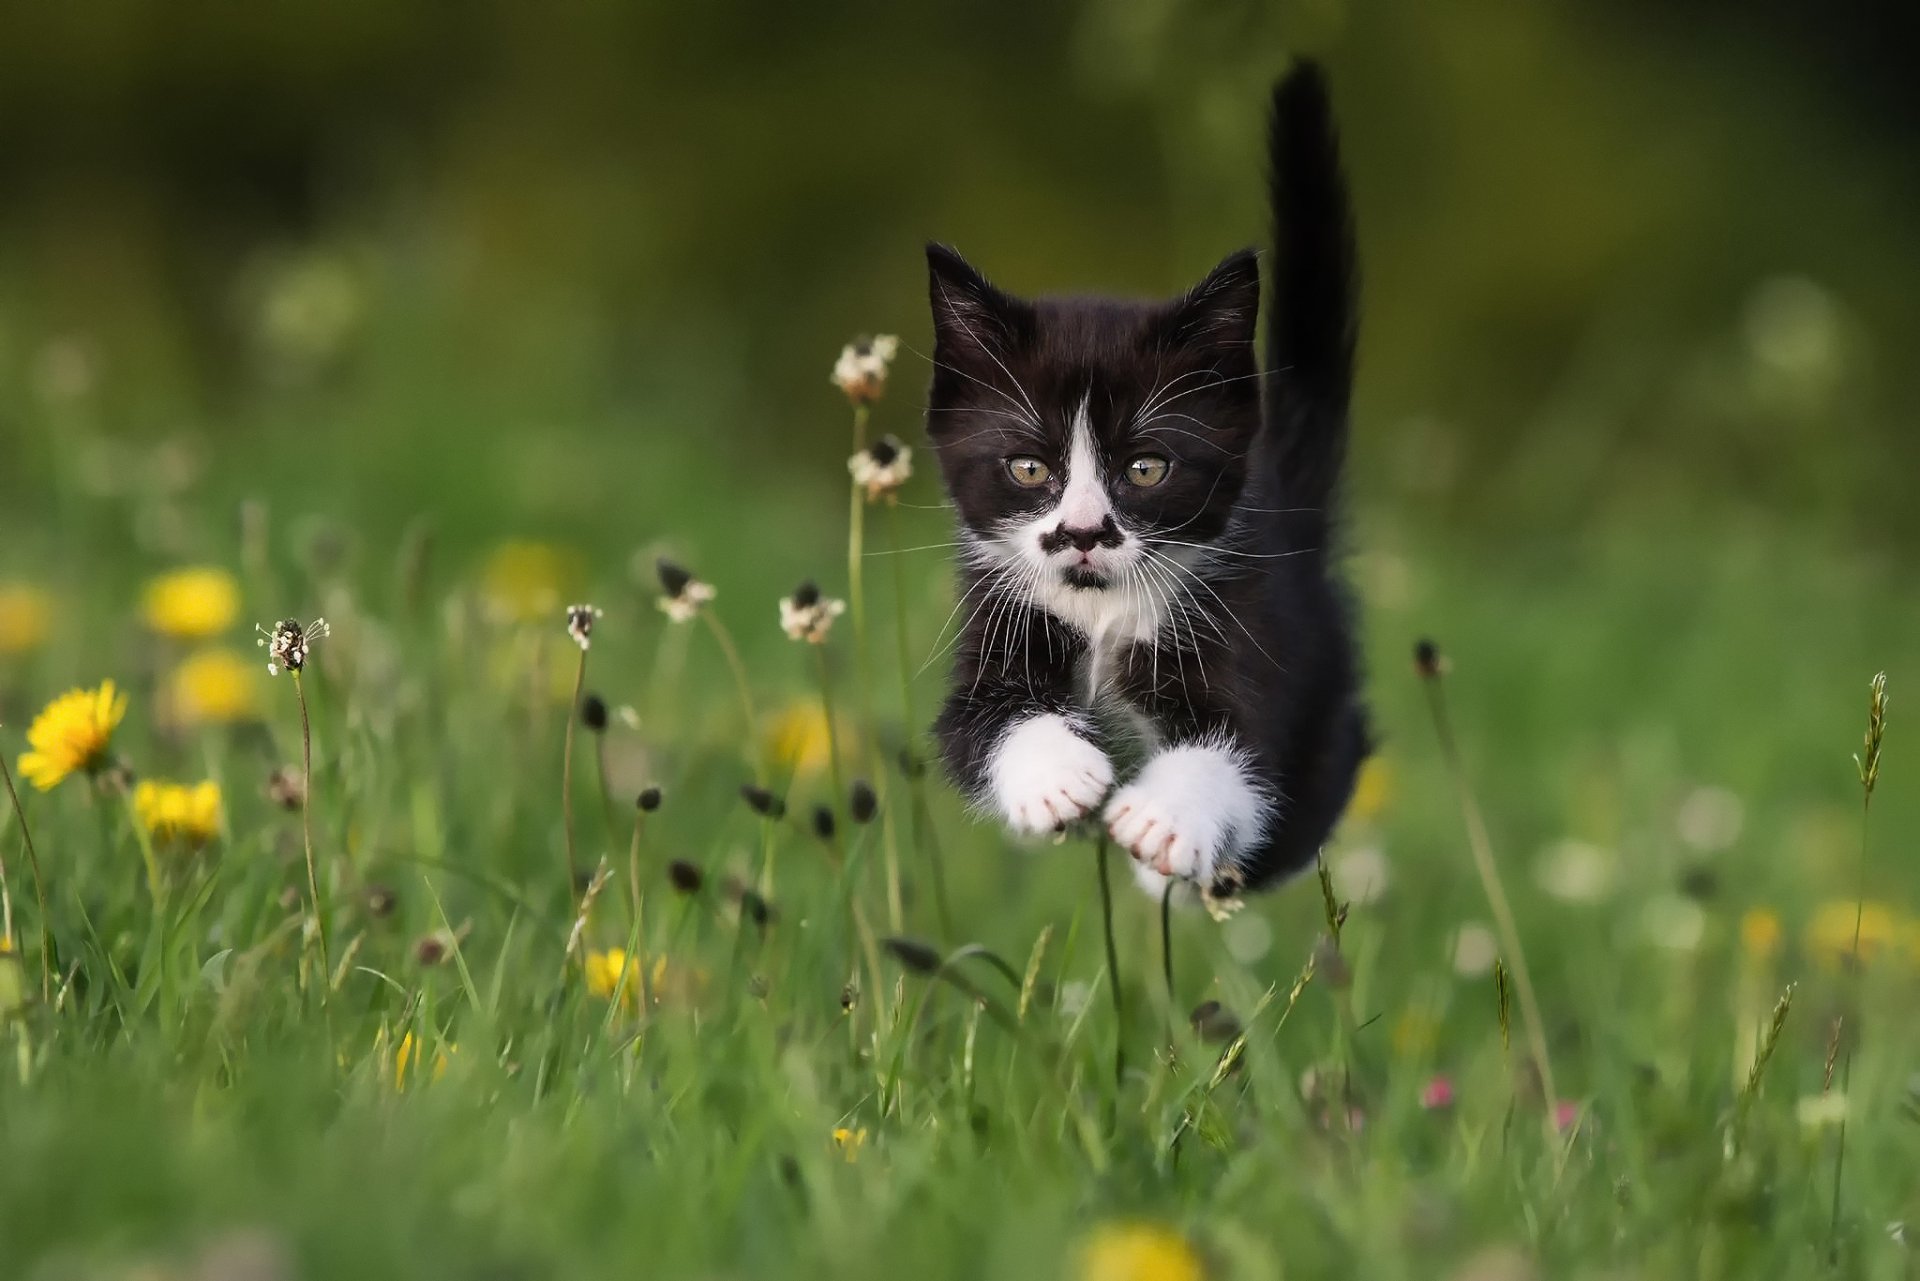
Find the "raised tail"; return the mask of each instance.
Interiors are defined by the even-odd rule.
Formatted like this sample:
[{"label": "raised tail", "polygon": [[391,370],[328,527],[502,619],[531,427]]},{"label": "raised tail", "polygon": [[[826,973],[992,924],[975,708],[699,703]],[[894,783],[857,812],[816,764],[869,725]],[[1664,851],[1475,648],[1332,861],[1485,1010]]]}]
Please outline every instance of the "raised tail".
[{"label": "raised tail", "polygon": [[1274,262],[1270,277],[1267,431],[1277,468],[1281,506],[1296,510],[1289,522],[1303,547],[1323,548],[1329,540],[1345,451],[1357,327],[1357,269],[1354,228],[1325,78],[1317,63],[1302,61],[1274,86],[1269,138],[1270,196],[1274,222]]}]

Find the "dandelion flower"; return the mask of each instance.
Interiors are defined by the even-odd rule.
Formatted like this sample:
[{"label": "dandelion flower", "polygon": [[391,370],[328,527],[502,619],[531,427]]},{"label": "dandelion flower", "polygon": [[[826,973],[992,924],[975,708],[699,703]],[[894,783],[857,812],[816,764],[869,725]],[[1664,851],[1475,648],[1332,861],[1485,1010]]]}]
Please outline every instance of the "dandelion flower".
[{"label": "dandelion flower", "polygon": [[589,950],[585,963],[585,972],[588,989],[591,994],[602,999],[611,999],[624,982],[623,1002],[638,1003],[640,967],[637,959],[630,958],[624,949],[612,948],[603,951]]},{"label": "dandelion flower", "polygon": [[1855,961],[1856,922],[1859,960],[1870,962],[1886,950],[1903,942],[1908,932],[1907,923],[1898,911],[1886,904],[1872,901],[1860,904],[1853,900],[1834,900],[1820,905],[1806,928],[1804,939],[1807,949],[1821,965],[1830,969],[1843,969]]},{"label": "dandelion flower", "polygon": [[1078,1272],[1079,1281],[1203,1281],[1206,1271],[1200,1255],[1183,1236],[1166,1228],[1144,1223],[1117,1223],[1104,1225],[1095,1230],[1081,1249]]},{"label": "dandelion flower", "polygon": [[20,772],[40,791],[49,791],[75,772],[95,773],[104,764],[113,732],[127,711],[127,699],[109,679],[95,689],[75,689],[55,699],[34,720],[26,733],[30,749],[19,759]]},{"label": "dandelion flower", "polygon": [[893,436],[887,434],[847,460],[849,471],[855,483],[861,486],[869,503],[885,498],[890,502],[897,501],[897,494],[912,474],[911,449]]},{"label": "dandelion flower", "polygon": [[810,581],[801,584],[792,594],[779,602],[781,628],[790,639],[816,644],[824,644],[833,622],[847,608],[844,601],[823,596],[818,587]]},{"label": "dandelion flower", "polygon": [[899,343],[897,336],[881,335],[858,338],[844,347],[833,368],[831,380],[856,406],[868,405],[878,400],[884,391],[891,363],[897,354]]},{"label": "dandelion flower", "polygon": [[216,649],[193,654],[177,666],[169,677],[167,705],[174,720],[185,725],[230,724],[255,720],[259,709],[258,670],[234,650]]},{"label": "dandelion flower", "polygon": [[20,583],[0,584],[0,656],[23,654],[37,648],[46,639],[52,615],[52,603],[46,593],[30,585]]},{"label": "dandelion flower", "polygon": [[[418,1050],[413,1033],[409,1030],[402,1036],[393,1053],[393,1083],[396,1091],[405,1089],[409,1070],[419,1062],[422,1056]],[[436,1050],[432,1062],[430,1079],[436,1081],[444,1076],[449,1064],[449,1054],[457,1052],[457,1045],[447,1044],[444,1049]]]},{"label": "dandelion flower", "polygon": [[1749,959],[1759,963],[1769,960],[1779,951],[1783,935],[1780,917],[1771,910],[1761,906],[1747,910],[1740,920],[1740,937],[1742,948]]},{"label": "dandelion flower", "polygon": [[589,604],[576,604],[568,607],[566,613],[566,624],[568,634],[583,652],[589,650],[591,634],[596,621],[604,613],[599,607]]},{"label": "dandelion flower", "polygon": [[658,605],[673,623],[687,623],[697,616],[702,606],[714,599],[716,592],[713,586],[698,579],[689,571],[668,559],[662,558],[656,562],[656,570],[663,592]]},{"label": "dandelion flower", "polygon": [[148,583],[143,596],[143,616],[148,627],[156,633],[180,639],[204,639],[223,633],[231,627],[238,613],[240,596],[237,581],[227,570],[211,567],[194,567],[175,571],[161,576]]},{"label": "dandelion flower", "polygon": [[222,793],[218,784],[210,780],[191,786],[152,780],[143,780],[135,787],[132,804],[139,822],[157,844],[174,845],[190,850],[204,847],[220,834],[222,815]]},{"label": "dandelion flower", "polygon": [[818,698],[795,701],[774,715],[767,732],[766,743],[771,761],[800,778],[817,776],[830,767],[833,732],[837,727],[843,735],[851,735],[851,727],[830,726]]},{"label": "dandelion flower", "polygon": [[868,1135],[867,1129],[863,1127],[856,1130],[845,1127],[837,1127],[832,1132],[832,1140],[835,1146],[849,1163],[856,1161],[860,1150],[865,1145]]},{"label": "dandelion flower", "polygon": [[547,618],[563,605],[563,590],[578,576],[574,555],[547,543],[516,541],[501,544],[490,556],[482,573],[481,593],[489,616],[504,622],[534,622]]},{"label": "dandelion flower", "polygon": [[1363,764],[1356,780],[1347,812],[1349,818],[1360,823],[1370,822],[1383,813],[1392,797],[1394,785],[1392,767],[1380,756],[1372,756]]},{"label": "dandelion flower", "polygon": [[261,637],[256,643],[269,649],[268,673],[276,676],[281,669],[297,674],[303,670],[312,644],[330,635],[330,628],[324,619],[315,619],[312,623],[304,625],[293,619],[283,619],[271,631],[255,626]]}]

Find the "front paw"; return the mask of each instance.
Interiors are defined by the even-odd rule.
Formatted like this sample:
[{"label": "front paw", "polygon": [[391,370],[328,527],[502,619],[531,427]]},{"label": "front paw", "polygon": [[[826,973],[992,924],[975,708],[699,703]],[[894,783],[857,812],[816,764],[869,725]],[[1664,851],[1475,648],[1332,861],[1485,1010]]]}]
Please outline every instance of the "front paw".
[{"label": "front paw", "polygon": [[1132,783],[1118,791],[1103,813],[1110,835],[1145,868],[1159,875],[1210,885],[1233,859],[1258,839],[1267,810],[1267,799],[1253,779],[1240,753],[1223,746],[1199,745],[1170,749],[1153,758]]},{"label": "front paw", "polygon": [[996,751],[988,774],[993,800],[1008,825],[1021,834],[1042,836],[1088,815],[1105,795],[1113,780],[1113,768],[1105,753],[1074,730],[1065,717],[1049,713],[1023,721],[1008,732]]}]

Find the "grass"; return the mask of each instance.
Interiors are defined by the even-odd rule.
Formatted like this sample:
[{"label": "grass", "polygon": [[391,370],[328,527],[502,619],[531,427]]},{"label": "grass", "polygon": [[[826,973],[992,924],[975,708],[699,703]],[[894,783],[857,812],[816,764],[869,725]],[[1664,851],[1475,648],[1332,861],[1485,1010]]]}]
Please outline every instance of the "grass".
[{"label": "grass", "polygon": [[[15,760],[30,713],[70,684],[115,677],[134,694],[113,750],[141,775],[221,781],[225,830],[201,851],[161,850],[166,894],[152,895],[120,800],[81,778],[23,797],[58,951],[51,1001],[39,997],[40,925],[20,827],[1,835],[20,958],[0,968],[0,1238],[18,1275],[113,1277],[258,1253],[307,1276],[1064,1276],[1100,1223],[1151,1222],[1189,1242],[1221,1276],[1906,1276],[1910,1263],[1887,1226],[1915,1213],[1912,1019],[1920,946],[1905,851],[1920,831],[1896,703],[1873,818],[1874,865],[1858,974],[1841,963],[1854,946],[1859,790],[1851,763],[1872,672],[1911,683],[1920,618],[1908,576],[1786,530],[1729,520],[1631,522],[1486,553],[1364,514],[1355,532],[1384,762],[1328,852],[1329,880],[1349,906],[1331,962],[1320,890],[1308,875],[1223,923],[1177,911],[1173,999],[1163,990],[1159,904],[1119,888],[1110,954],[1084,844],[1020,852],[935,781],[901,774],[902,703],[933,707],[940,665],[903,687],[899,666],[928,656],[950,604],[939,550],[876,567],[892,549],[941,542],[945,513],[908,506],[866,526],[864,686],[847,617],[816,650],[774,626],[779,591],[840,555],[837,483],[810,462],[773,501],[808,511],[778,548],[682,495],[645,520],[606,509],[526,584],[469,541],[430,564],[418,540],[372,523],[329,558],[297,526],[226,535],[220,476],[161,505],[184,529],[164,551],[129,513],[63,492],[77,542],[30,563],[35,526],[0,554],[0,576],[38,579],[58,606],[49,642],[0,668],[1,747]],[[193,729],[169,721],[168,675],[190,647],[135,626],[138,579],[184,558],[244,569],[247,625],[324,612],[332,626],[295,686],[260,675],[258,714]],[[1490,962],[1455,972],[1454,934],[1491,916],[1410,652],[1430,632],[1451,657],[1447,706],[1540,1009],[1539,1046],[1504,1048]],[[627,574],[636,540],[689,548],[724,631],[670,624],[655,607],[649,556]],[[577,665],[563,606],[601,604],[586,687],[620,710],[598,740],[569,716]],[[1845,1014],[1852,1094],[1836,1221],[1837,1113],[1818,1104],[1833,1018]],[[583,951],[644,957],[605,988],[567,948],[579,914],[569,860],[610,871],[579,932]],[[1598,860],[1586,902],[1549,894],[1537,870],[1546,857]],[[268,774],[298,762],[311,713],[309,812],[267,798]],[[366,499],[288,484],[262,496],[322,519]],[[879,767],[882,820],[852,822],[844,787]],[[783,817],[756,814],[738,790],[762,781],[785,800]],[[812,710],[826,689],[840,716],[831,750]],[[656,784],[664,797],[636,840],[637,796]],[[323,903],[329,975],[305,903]],[[316,888],[308,888],[302,819],[311,819]],[[1534,1061],[1551,1061],[1558,1099],[1543,1097]],[[924,474],[905,498],[935,502]],[[1453,1102],[1424,1106],[1441,1077]]]}]

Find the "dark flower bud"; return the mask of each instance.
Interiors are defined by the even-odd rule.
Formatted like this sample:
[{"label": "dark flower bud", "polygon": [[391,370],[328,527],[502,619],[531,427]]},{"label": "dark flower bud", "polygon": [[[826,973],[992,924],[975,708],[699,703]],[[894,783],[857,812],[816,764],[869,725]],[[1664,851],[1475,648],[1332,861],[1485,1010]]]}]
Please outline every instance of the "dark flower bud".
[{"label": "dark flower bud", "polygon": [[899,936],[892,936],[883,940],[883,945],[890,955],[906,968],[914,973],[928,975],[936,973],[942,967],[942,959],[938,951],[926,943]]},{"label": "dark flower bud", "polygon": [[793,592],[790,599],[795,607],[803,609],[811,608],[820,602],[821,595],[820,590],[814,582],[808,580],[802,582]]},{"label": "dark flower bud", "polygon": [[392,915],[397,905],[397,895],[389,886],[374,884],[367,887],[365,897],[367,912],[376,919],[384,919]]},{"label": "dark flower bud", "polygon": [[652,786],[643,790],[639,795],[636,802],[638,809],[643,812],[653,812],[659,808],[662,800],[662,793],[660,787]]},{"label": "dark flower bud", "polygon": [[663,557],[656,560],[656,570],[663,592],[670,598],[679,598],[693,578],[691,572],[669,559]]},{"label": "dark flower bud", "polygon": [[446,957],[449,950],[446,935],[437,932],[423,936],[414,945],[414,956],[417,963],[424,967],[432,967],[441,963]]},{"label": "dark flower bud", "polygon": [[589,730],[596,733],[605,732],[609,718],[607,703],[597,694],[588,693],[582,700],[580,706],[581,723]]},{"label": "dark flower bud", "polygon": [[752,784],[744,784],[740,789],[740,795],[750,808],[762,816],[772,819],[779,819],[785,815],[785,805],[783,801],[768,790]]},{"label": "dark flower bud", "polygon": [[834,814],[831,808],[825,805],[819,805],[814,808],[812,815],[812,827],[817,837],[824,841],[833,841],[836,831],[836,823]]},{"label": "dark flower bud", "polygon": [[751,889],[744,889],[740,895],[739,905],[742,917],[764,929],[773,919],[773,909],[763,896]]},{"label": "dark flower bud", "polygon": [[1216,1000],[1207,1000],[1195,1008],[1190,1015],[1190,1023],[1196,1035],[1204,1041],[1216,1044],[1226,1043],[1240,1035],[1242,1027],[1237,1018]]},{"label": "dark flower bud", "polygon": [[873,461],[883,467],[892,463],[899,455],[899,442],[890,436],[884,436],[869,445],[868,452]]},{"label": "dark flower bud", "polygon": [[871,822],[877,814],[878,798],[872,786],[864,780],[855,780],[850,790],[850,814],[854,822],[864,824]]},{"label": "dark flower bud", "polygon": [[1444,659],[1436,643],[1429,638],[1423,638],[1416,642],[1414,650],[1414,663],[1417,674],[1423,679],[1435,679],[1444,672]]},{"label": "dark flower bud", "polygon": [[699,892],[704,883],[704,874],[698,866],[685,860],[674,860],[669,863],[668,870],[669,880],[675,889],[684,894],[693,894]]}]

